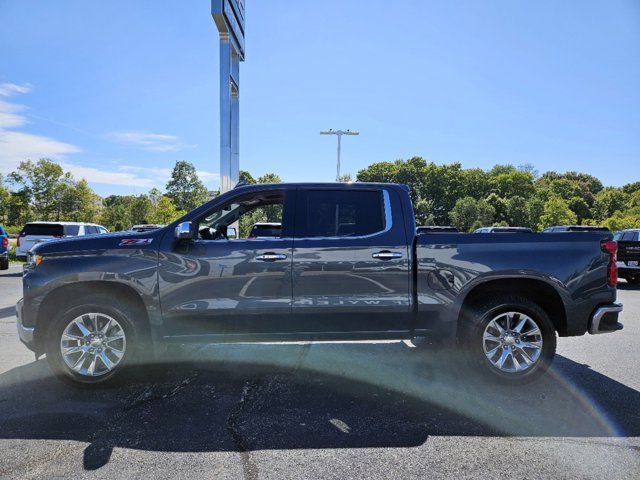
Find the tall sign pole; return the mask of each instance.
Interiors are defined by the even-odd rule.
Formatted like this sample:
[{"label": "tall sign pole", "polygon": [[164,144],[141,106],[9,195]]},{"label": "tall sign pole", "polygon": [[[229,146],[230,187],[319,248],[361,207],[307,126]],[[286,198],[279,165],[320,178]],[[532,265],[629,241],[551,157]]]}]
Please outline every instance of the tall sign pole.
[{"label": "tall sign pole", "polygon": [[245,4],[244,0],[212,0],[212,15],[219,32],[220,46],[220,194],[230,190],[237,184],[239,177],[239,101],[240,93],[239,64],[244,60]]},{"label": "tall sign pole", "polygon": [[323,135],[336,135],[338,140],[337,147],[337,165],[336,182],[340,182],[340,177],[341,155],[341,137],[344,135],[359,135],[359,132],[352,131],[348,130],[344,131],[340,130],[335,131],[331,129],[327,131],[321,131],[320,134]]}]

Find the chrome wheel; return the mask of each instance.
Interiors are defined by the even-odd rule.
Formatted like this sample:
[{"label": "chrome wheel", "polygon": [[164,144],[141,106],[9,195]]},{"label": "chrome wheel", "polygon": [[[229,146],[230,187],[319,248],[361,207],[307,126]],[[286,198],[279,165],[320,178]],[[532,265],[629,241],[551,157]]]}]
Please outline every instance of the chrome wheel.
[{"label": "chrome wheel", "polygon": [[523,313],[511,311],[499,314],[490,321],[484,331],[483,338],[484,353],[491,364],[500,371],[511,373],[519,373],[530,369],[540,358],[543,343],[542,334],[539,327],[531,317]]},{"label": "chrome wheel", "polygon": [[76,318],[69,323],[63,332],[60,342],[60,350],[65,364],[73,371],[81,375],[94,377],[104,375],[116,368],[123,358],[126,348],[126,338],[125,333],[120,323],[112,317],[103,313],[86,313]]}]

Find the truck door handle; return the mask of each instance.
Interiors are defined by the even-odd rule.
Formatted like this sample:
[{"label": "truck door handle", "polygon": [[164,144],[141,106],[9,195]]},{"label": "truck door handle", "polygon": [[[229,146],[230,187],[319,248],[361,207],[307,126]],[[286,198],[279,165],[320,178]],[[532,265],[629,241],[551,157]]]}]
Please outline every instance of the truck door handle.
[{"label": "truck door handle", "polygon": [[372,254],[372,257],[376,259],[385,260],[397,259],[402,258],[402,254],[398,252],[384,251],[383,251],[376,253]]},{"label": "truck door handle", "polygon": [[271,262],[279,260],[284,260],[288,257],[287,256],[286,254],[277,254],[270,252],[269,252],[255,256],[256,260],[259,260],[267,262]]}]

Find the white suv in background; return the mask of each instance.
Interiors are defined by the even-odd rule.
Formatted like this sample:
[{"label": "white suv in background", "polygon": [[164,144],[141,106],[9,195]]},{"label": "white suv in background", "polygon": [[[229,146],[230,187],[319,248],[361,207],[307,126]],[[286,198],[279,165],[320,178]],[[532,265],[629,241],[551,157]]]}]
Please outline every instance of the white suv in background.
[{"label": "white suv in background", "polygon": [[100,225],[90,223],[70,222],[31,222],[26,224],[18,236],[16,250],[16,257],[21,260],[26,260],[30,249],[38,243],[55,239],[69,237],[108,233],[107,229]]}]

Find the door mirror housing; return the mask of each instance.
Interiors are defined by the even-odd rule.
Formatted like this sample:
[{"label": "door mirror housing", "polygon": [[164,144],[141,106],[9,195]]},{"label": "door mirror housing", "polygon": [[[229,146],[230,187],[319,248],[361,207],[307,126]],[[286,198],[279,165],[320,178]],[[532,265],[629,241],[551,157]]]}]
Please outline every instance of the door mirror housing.
[{"label": "door mirror housing", "polygon": [[189,240],[193,239],[193,235],[192,224],[191,222],[182,222],[175,227],[174,234],[174,238],[177,240]]}]

